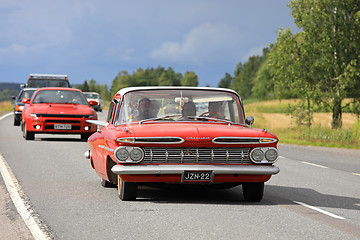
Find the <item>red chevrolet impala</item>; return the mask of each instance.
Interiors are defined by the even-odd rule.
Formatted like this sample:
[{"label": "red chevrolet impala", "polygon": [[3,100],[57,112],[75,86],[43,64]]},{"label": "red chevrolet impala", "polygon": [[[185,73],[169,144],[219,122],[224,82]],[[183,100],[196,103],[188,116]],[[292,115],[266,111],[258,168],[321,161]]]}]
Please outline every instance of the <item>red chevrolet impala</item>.
[{"label": "red chevrolet impala", "polygon": [[264,182],[268,181],[272,175],[279,173],[279,168],[273,165],[278,158],[278,152],[277,148],[278,138],[265,130],[250,128],[253,121],[252,117],[245,118],[240,96],[234,90],[214,88],[179,87],[136,87],[122,89],[116,93],[111,102],[106,122],[88,121],[100,126],[99,131],[90,136],[88,140],[90,150],[84,154],[90,159],[92,166],[101,179],[101,184],[105,187],[117,185],[120,200],[136,200],[138,185],[159,186],[180,184],[193,185],[221,188],[227,188],[242,185],[244,200],[249,201],[261,201],[264,190]]},{"label": "red chevrolet impala", "polygon": [[23,135],[26,140],[34,140],[36,133],[47,134],[80,134],[82,139],[86,139],[97,130],[97,126],[85,121],[90,119],[95,120],[97,119],[97,115],[90,105],[98,103],[94,102],[88,102],[82,92],[79,89],[52,87],[48,87],[46,88],[39,88],[33,95],[31,99],[29,98],[22,100],[25,104],[24,109],[22,112],[22,121],[21,128],[23,132]]}]

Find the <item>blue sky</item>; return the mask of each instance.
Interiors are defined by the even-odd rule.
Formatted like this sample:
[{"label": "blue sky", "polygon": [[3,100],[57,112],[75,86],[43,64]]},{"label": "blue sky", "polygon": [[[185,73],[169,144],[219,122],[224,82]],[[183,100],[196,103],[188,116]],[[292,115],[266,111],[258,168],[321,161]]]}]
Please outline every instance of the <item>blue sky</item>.
[{"label": "blue sky", "polygon": [[290,14],[291,10],[287,5],[290,1],[282,0],[135,0],[26,0],[19,1],[9,0],[0,0],[0,64],[1,82],[12,82],[25,83],[30,73],[44,73],[67,74],[71,83],[82,83],[86,80],[95,79],[97,83],[110,85],[117,74],[123,70],[133,73],[136,69],[161,66],[166,68],[171,67],[177,72],[194,71],[199,77],[199,86],[209,85],[215,88],[226,72],[232,75],[238,62],[246,62],[249,56],[261,54],[263,48],[276,40],[278,28],[289,28],[294,32],[296,27]]}]

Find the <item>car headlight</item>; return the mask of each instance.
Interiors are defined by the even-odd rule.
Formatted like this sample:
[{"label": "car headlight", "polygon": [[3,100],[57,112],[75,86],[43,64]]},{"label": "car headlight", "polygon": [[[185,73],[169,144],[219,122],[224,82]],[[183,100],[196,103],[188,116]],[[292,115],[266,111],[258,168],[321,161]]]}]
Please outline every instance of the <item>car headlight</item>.
[{"label": "car headlight", "polygon": [[259,163],[263,160],[265,155],[263,151],[259,148],[255,148],[251,153],[251,155],[250,155],[252,160],[257,163]]},{"label": "car headlight", "polygon": [[269,149],[265,152],[265,157],[269,162],[273,162],[277,159],[278,155],[278,153],[276,149],[271,149],[273,148]]},{"label": "car headlight", "polygon": [[143,160],[144,156],[145,155],[143,150],[141,148],[137,147],[133,147],[121,146],[122,147],[118,147],[115,151],[114,154],[117,161],[123,163],[137,163]]},{"label": "car headlight", "polygon": [[129,157],[129,153],[126,148],[117,148],[115,151],[115,157],[116,157],[118,161],[126,161]]},{"label": "car headlight", "polygon": [[263,148],[255,148],[251,151],[250,156],[251,161],[257,164],[270,164],[275,162],[278,158],[278,151],[276,148],[270,147],[267,147]]},{"label": "car headlight", "polygon": [[137,162],[141,160],[142,160],[144,154],[142,150],[143,149],[138,148],[134,148],[130,153],[130,157],[133,161]]},{"label": "car headlight", "polygon": [[89,118],[94,118],[94,116],[95,115],[91,114],[90,113]]},{"label": "car headlight", "polygon": [[37,114],[33,113],[32,114],[31,112],[30,117],[32,117],[36,118],[37,116]]}]

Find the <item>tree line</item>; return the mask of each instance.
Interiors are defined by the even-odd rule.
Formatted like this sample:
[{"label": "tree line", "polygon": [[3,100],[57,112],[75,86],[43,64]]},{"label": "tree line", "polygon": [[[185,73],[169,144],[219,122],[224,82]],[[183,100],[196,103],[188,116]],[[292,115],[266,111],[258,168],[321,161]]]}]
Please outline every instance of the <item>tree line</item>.
[{"label": "tree line", "polygon": [[[235,67],[233,75],[228,73],[218,82],[218,87],[235,89],[244,99],[297,98],[301,100],[299,104],[293,111],[298,111],[303,124],[310,126],[312,121],[312,114],[317,108],[332,112],[332,128],[340,128],[342,124],[342,114],[344,110],[360,114],[360,5],[358,0],[294,0],[289,3],[292,16],[299,30],[296,34],[287,29],[279,29],[276,41],[263,50],[262,56],[250,56],[245,63],[239,62]],[[156,68],[139,69],[131,75],[125,71],[120,71],[113,81],[108,94],[104,92],[103,96],[109,98],[122,88],[132,86],[198,86],[198,78],[195,72],[186,72],[184,76],[180,73],[176,73],[172,68],[165,69],[160,66]],[[344,103],[345,98],[352,100]]]}]

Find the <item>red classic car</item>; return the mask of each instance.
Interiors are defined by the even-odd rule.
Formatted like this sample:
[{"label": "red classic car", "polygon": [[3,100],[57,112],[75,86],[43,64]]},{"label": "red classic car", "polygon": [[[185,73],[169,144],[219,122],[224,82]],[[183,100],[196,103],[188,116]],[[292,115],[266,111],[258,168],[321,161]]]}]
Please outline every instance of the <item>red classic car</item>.
[{"label": "red classic car", "polygon": [[158,187],[170,184],[182,184],[223,188],[233,187],[242,184],[243,196],[246,201],[261,201],[264,190],[264,182],[268,181],[273,174],[277,174],[280,169],[272,164],[278,159],[277,143],[279,138],[265,130],[251,128],[254,119],[250,116],[245,120],[241,98],[234,90],[214,88],[182,87],[136,87],[122,89],[116,93],[111,103],[106,121],[88,121],[100,126],[99,131],[90,136],[88,140],[90,150],[84,154],[89,158],[92,166],[100,177],[102,186],[107,187],[117,185],[120,200],[134,200],[137,196],[137,187],[141,184]]},{"label": "red classic car", "polygon": [[97,113],[92,109],[91,105],[98,103],[94,102],[88,102],[83,94],[80,90],[69,88],[49,87],[47,88],[39,88],[33,95],[31,99],[27,98],[22,101],[25,105],[22,114],[22,121],[21,128],[23,133],[23,137],[27,140],[34,140],[36,133],[63,134],[81,134],[81,139],[86,139],[97,130],[97,126],[87,122],[88,119],[97,120]]}]

